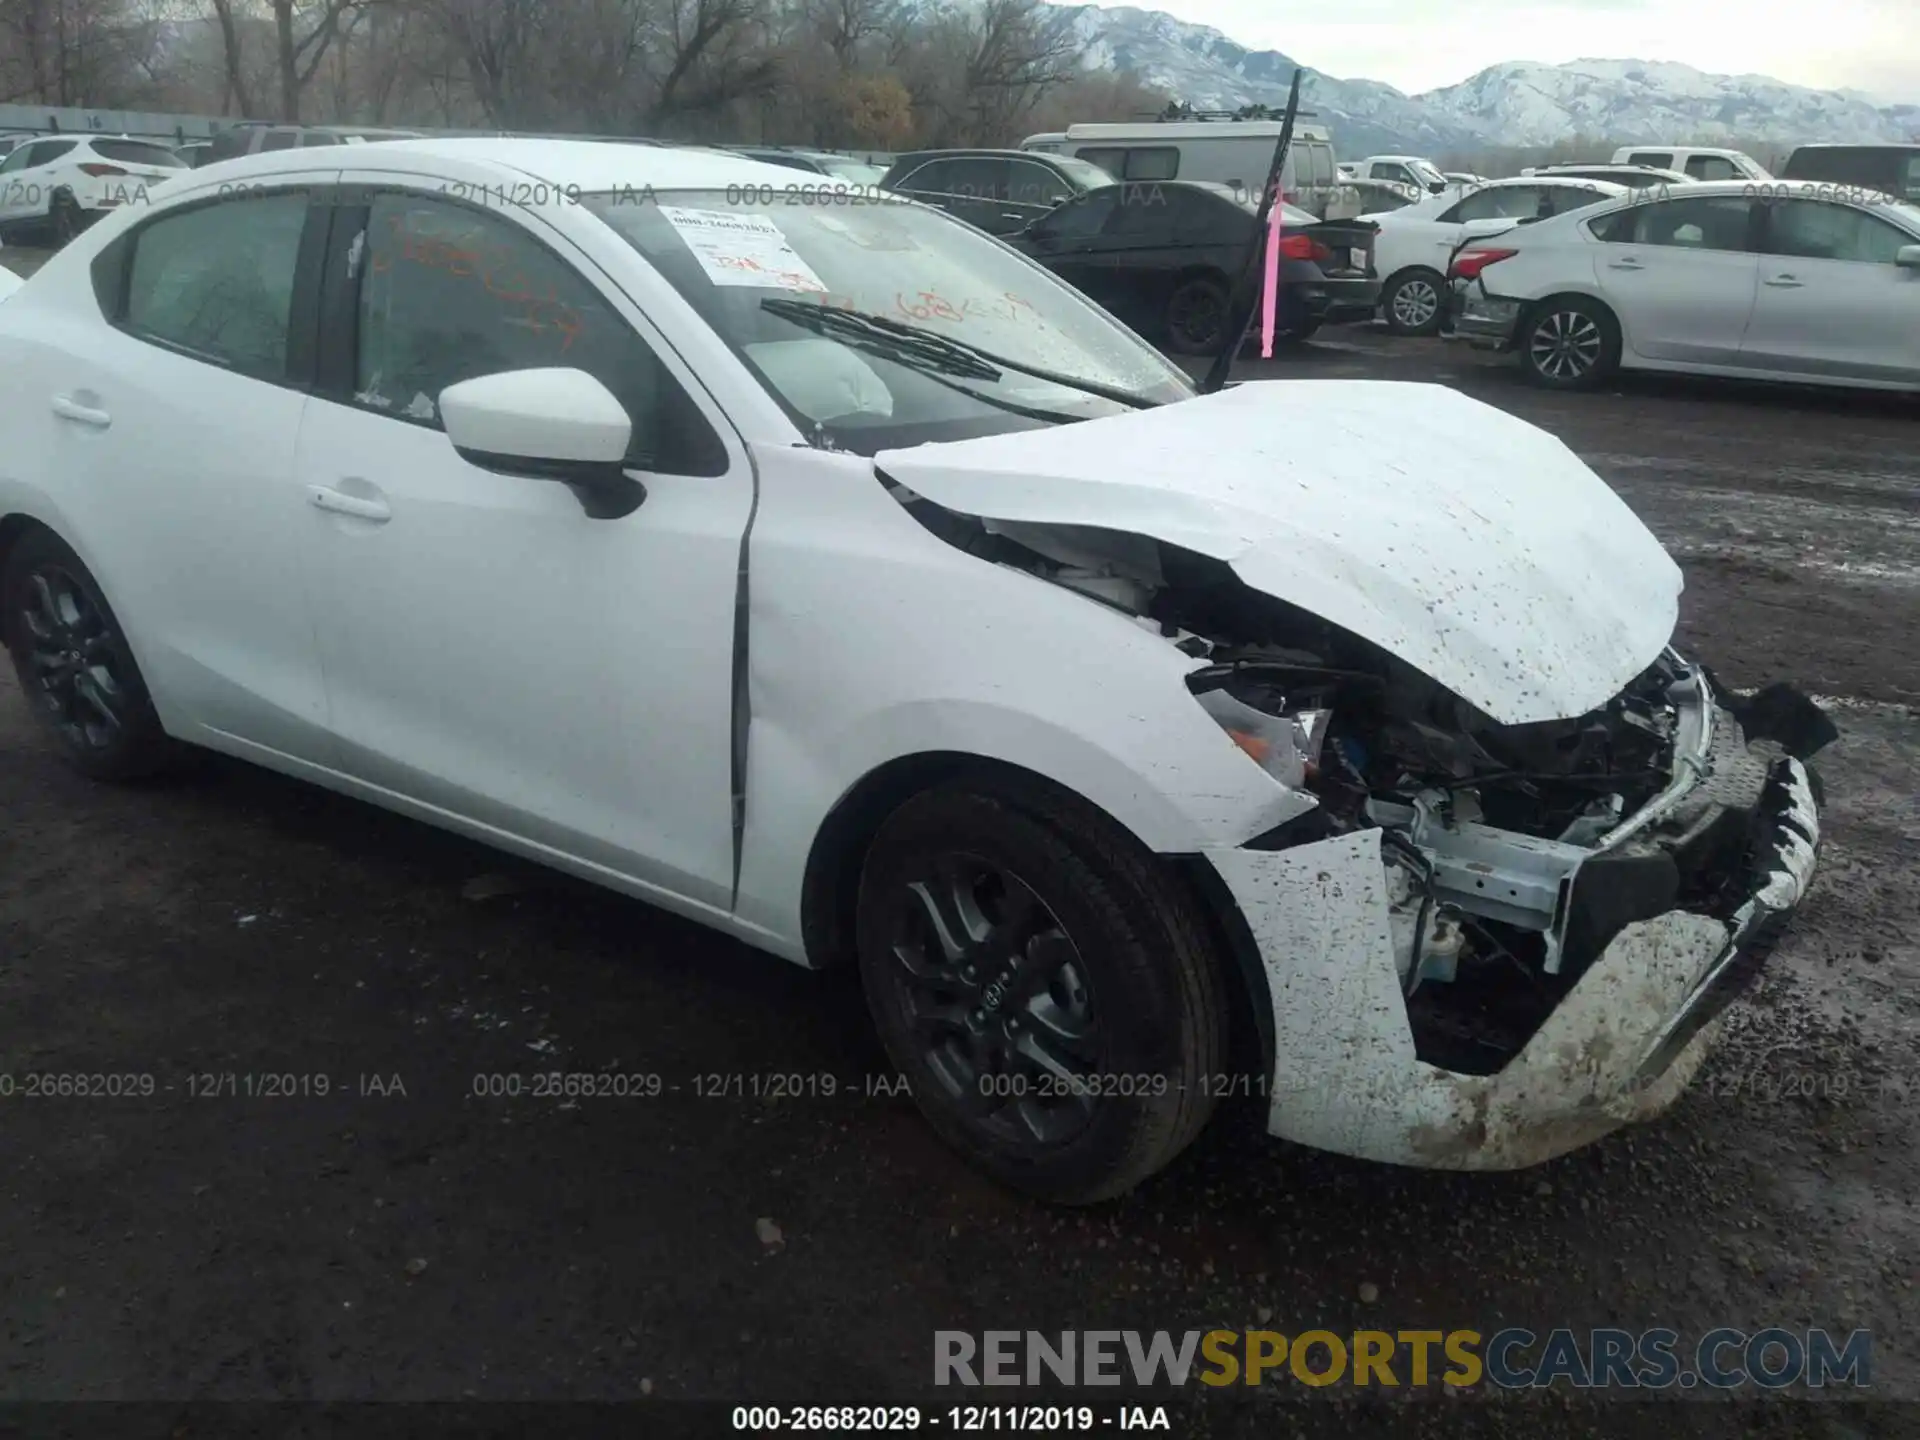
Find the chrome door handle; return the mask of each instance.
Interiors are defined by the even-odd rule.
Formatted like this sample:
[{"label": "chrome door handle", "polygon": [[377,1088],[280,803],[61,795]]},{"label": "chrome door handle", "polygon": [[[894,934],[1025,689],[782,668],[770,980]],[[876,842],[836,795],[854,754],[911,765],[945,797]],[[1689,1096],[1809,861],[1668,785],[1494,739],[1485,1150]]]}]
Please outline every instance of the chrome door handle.
[{"label": "chrome door handle", "polygon": [[57,395],[51,399],[51,409],[55,415],[86,425],[104,429],[111,425],[111,417],[107,411],[81,404],[66,395]]},{"label": "chrome door handle", "polygon": [[318,509],[362,519],[383,522],[391,518],[391,510],[383,500],[352,496],[325,486],[309,485],[308,490],[310,502]]},{"label": "chrome door handle", "polygon": [[1641,262],[1629,258],[1608,262],[1609,268],[1620,270],[1638,271],[1645,268]]},{"label": "chrome door handle", "polygon": [[1800,288],[1804,284],[1789,274],[1784,274],[1766,279],[1763,283],[1776,288]]}]

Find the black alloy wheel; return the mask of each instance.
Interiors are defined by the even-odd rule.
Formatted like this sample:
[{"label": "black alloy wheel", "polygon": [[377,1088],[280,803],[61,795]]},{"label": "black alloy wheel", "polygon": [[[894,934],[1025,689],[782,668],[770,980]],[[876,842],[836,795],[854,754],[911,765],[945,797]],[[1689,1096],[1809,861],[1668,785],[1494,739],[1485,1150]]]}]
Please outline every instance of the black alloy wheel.
[{"label": "black alloy wheel", "polygon": [[1193,900],[1160,861],[1106,817],[1070,796],[1029,793],[984,780],[930,790],[902,804],[873,837],[861,874],[855,928],[863,987],[882,1042],[936,1133],[976,1167],[1017,1190],[1056,1203],[1086,1204],[1123,1193],[1169,1163],[1197,1134],[1214,1108],[1207,1078],[1220,1073],[1228,1026],[1219,960]]},{"label": "black alloy wheel", "polygon": [[92,576],[74,553],[48,531],[33,531],[15,544],[0,582],[0,627],[24,694],[68,761],[83,772],[101,779],[130,779],[162,769],[173,755],[126,639]]}]

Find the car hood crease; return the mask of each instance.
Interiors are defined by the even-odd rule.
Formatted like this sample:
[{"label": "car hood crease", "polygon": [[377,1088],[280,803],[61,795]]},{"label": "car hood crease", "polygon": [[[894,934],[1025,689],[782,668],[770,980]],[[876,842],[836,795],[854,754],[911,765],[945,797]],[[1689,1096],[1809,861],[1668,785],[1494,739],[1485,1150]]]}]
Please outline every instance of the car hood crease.
[{"label": "car hood crease", "polygon": [[1444,386],[1373,381],[1253,381],[1177,404],[1068,425],[879,453],[876,468],[911,491],[953,511],[986,519],[1097,528],[1151,538],[1226,562],[1248,586],[1311,612],[1375,644],[1439,682],[1498,722],[1512,724],[1582,715],[1606,702],[1657,657],[1673,635],[1682,580],[1678,566],[1613,490],[1551,434]]}]

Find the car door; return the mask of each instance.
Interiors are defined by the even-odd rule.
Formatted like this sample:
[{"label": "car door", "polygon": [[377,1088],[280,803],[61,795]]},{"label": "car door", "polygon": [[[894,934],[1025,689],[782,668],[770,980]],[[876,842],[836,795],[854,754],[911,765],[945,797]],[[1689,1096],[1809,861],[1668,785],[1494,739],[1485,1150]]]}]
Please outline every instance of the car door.
[{"label": "car door", "polygon": [[994,235],[1007,235],[1022,228],[1032,217],[1012,214],[1005,198],[1007,179],[1005,162],[979,156],[951,156],[935,159],[903,179],[897,190],[941,209]]},{"label": "car door", "polygon": [[1898,251],[1920,240],[1859,206],[1821,199],[1774,199],[1761,202],[1762,224],[1758,287],[1751,321],[1740,348],[1742,362],[1754,369],[1867,381],[1920,383],[1920,271],[1895,264]]},{"label": "car door", "polygon": [[[647,319],[603,279],[550,221],[524,211],[472,206],[367,180],[368,190],[343,193],[329,258],[321,382],[300,433],[296,470],[308,504],[301,540],[334,729],[349,776],[414,806],[696,901],[725,907],[731,899],[733,646],[740,550],[753,498],[752,474],[737,440]],[[649,493],[636,511],[619,519],[591,519],[568,486],[482,468],[456,454],[437,417],[443,388],[480,375],[555,365],[587,370],[622,400],[634,425],[630,469]]]},{"label": "car door", "polygon": [[1742,344],[1754,309],[1759,264],[1755,249],[1755,202],[1747,196],[1722,194],[1634,203],[1601,217],[1591,229],[1597,240],[1593,274],[1603,298],[1620,318],[1626,349],[1644,358],[1685,364],[1731,366],[1741,363]]},{"label": "car door", "polygon": [[327,176],[272,178],[247,193],[166,208],[136,224],[104,250],[93,268],[104,320],[31,331],[30,360],[13,383],[32,386],[46,430],[46,460],[76,536],[129,634],[164,721],[182,737],[270,761],[276,756],[324,766],[331,760],[324,696],[296,548],[303,513],[293,478],[294,449],[312,373],[314,284],[326,214],[315,198]]},{"label": "car door", "polygon": [[1032,223],[1027,229],[1009,238],[1010,242],[1035,258],[1062,279],[1091,296],[1099,283],[1099,254],[1102,243],[1102,233],[1125,187],[1117,184],[1102,187],[1066,203]]},{"label": "car door", "polygon": [[[1194,201],[1215,198],[1178,184],[1128,184],[1107,187],[1095,192],[1103,218],[1100,233],[1089,242],[1076,269],[1075,285],[1142,334],[1160,335],[1175,276],[1205,263],[1205,232],[1195,226]],[[1231,209],[1233,203],[1222,199],[1219,204]]]}]

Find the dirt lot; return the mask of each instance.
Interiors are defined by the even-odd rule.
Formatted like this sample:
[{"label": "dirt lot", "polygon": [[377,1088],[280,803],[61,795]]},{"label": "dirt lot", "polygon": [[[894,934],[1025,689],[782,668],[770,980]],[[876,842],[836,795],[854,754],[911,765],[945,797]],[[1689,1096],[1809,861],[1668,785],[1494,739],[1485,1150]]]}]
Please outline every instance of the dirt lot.
[{"label": "dirt lot", "polygon": [[[231,763],[155,789],[101,789],[70,776],[33,732],[10,674],[0,682],[0,1070],[153,1074],[152,1099],[6,1100],[0,1127],[0,1398],[19,1400],[708,1399],[732,1402],[928,1400],[935,1329],[1628,1327],[1873,1330],[1875,1394],[1920,1400],[1915,1064],[1920,1052],[1920,555],[1920,405],[1657,381],[1581,398],[1542,397],[1497,366],[1441,345],[1348,330],[1261,374],[1440,380],[1552,429],[1621,491],[1687,568],[1682,640],[1739,685],[1791,677],[1830,700],[1844,735],[1824,759],[1830,838],[1816,888],[1760,990],[1733,1013],[1728,1046],[1668,1120],[1523,1175],[1455,1178],[1349,1162],[1269,1142],[1230,1117],[1169,1173],[1124,1202],[1079,1215],[1037,1209],[979,1182],[933,1142],[906,1100],[862,1094],[882,1066],[851,985],[802,973],[637,904],[515,867],[472,845]],[[1916,1433],[1912,1405],[1727,1405],[1672,1391],[1659,1403],[1567,1397],[1405,1397],[1281,1384],[1176,1409],[1176,1434],[1436,1433],[1468,1415],[1487,1433],[1872,1436]],[[618,1066],[681,1087],[659,1099],[562,1102],[476,1098],[475,1076]],[[697,1075],[833,1075],[834,1099],[696,1098]],[[326,1097],[196,1096],[195,1076],[273,1074],[330,1079]],[[777,1248],[755,1235],[764,1216],[784,1234]]]}]

